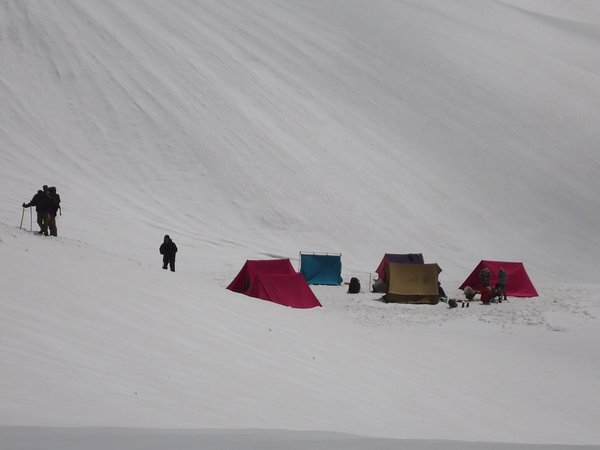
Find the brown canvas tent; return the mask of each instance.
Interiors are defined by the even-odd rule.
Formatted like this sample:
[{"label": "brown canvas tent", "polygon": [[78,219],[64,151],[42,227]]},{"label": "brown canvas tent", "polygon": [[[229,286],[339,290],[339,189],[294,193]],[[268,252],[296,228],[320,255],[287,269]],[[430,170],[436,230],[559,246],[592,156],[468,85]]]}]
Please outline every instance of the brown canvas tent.
[{"label": "brown canvas tent", "polygon": [[441,268],[436,264],[415,264],[389,263],[387,272],[388,274],[388,289],[384,297],[385,302],[423,304],[436,304],[439,302],[438,279]]}]

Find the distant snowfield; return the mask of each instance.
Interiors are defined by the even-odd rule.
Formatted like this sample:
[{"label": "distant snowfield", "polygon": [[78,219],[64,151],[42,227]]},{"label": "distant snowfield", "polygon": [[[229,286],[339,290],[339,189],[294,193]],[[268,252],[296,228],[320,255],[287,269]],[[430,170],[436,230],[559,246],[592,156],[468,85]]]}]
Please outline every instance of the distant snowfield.
[{"label": "distant snowfield", "polygon": [[[600,3],[590,0],[426,0],[397,2],[252,0],[245,2],[177,0],[165,5],[150,1],[0,0],[0,447],[51,450],[117,448],[359,448],[474,449],[600,446],[600,287],[596,270],[600,246],[600,52]],[[459,285],[481,259],[523,261],[541,297],[467,308],[384,304],[368,291],[370,276],[385,252],[419,252],[442,267],[441,281],[448,294],[460,299]],[[324,307],[300,312],[225,290],[246,259],[285,257],[298,267],[298,251],[342,252],[343,278],[360,277],[364,292],[350,297],[343,287],[312,287]],[[26,232],[36,217],[20,208],[42,184],[56,185],[64,201],[57,239]],[[162,271],[158,246],[168,233],[180,248],[176,273]]]}]

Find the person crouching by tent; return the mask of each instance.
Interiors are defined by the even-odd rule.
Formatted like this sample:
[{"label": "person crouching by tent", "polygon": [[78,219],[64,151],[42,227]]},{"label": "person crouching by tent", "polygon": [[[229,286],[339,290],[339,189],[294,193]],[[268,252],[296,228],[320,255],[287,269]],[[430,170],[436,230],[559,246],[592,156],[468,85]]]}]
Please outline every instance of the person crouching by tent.
[{"label": "person crouching by tent", "polygon": [[169,235],[165,235],[164,240],[159,249],[160,254],[163,255],[163,269],[167,269],[168,266],[170,266],[170,270],[175,273],[175,256],[178,250],[176,245],[171,239]]},{"label": "person crouching by tent", "polygon": [[377,278],[379,279],[375,280],[372,286],[372,291],[370,292],[377,293],[386,293],[388,288],[388,286],[386,282],[384,282],[381,278]]},{"label": "person crouching by tent", "polygon": [[445,302],[448,300],[447,296],[442,286],[441,287],[441,282],[438,281],[438,296],[440,301]]},{"label": "person crouching by tent", "polygon": [[492,290],[491,302],[496,303],[502,303],[503,296],[503,292],[501,287],[499,287],[499,282]]},{"label": "person crouching by tent", "polygon": [[[463,290],[466,300],[466,306],[469,307],[469,303],[473,300],[477,292],[470,286],[466,286]],[[465,307],[465,301],[462,302],[462,307]]]},{"label": "person crouching by tent", "polygon": [[468,301],[469,301],[473,300],[476,294],[477,293],[475,289],[474,289],[470,286],[466,286],[463,291],[464,294],[467,300]]},{"label": "person crouching by tent", "polygon": [[485,305],[489,305],[492,297],[492,289],[489,285],[481,290],[480,297],[481,302]]}]

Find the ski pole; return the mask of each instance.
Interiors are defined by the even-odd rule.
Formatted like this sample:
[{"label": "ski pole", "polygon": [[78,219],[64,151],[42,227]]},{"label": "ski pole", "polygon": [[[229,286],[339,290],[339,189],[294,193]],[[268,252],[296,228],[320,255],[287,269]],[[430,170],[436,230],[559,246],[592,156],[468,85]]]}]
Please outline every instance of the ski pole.
[{"label": "ski pole", "polygon": [[22,210],[22,215],[19,229],[22,229],[23,221],[24,217],[24,213],[25,209],[24,206]]},{"label": "ski pole", "polygon": [[30,212],[30,234],[32,231],[32,212],[31,208],[29,208]]}]

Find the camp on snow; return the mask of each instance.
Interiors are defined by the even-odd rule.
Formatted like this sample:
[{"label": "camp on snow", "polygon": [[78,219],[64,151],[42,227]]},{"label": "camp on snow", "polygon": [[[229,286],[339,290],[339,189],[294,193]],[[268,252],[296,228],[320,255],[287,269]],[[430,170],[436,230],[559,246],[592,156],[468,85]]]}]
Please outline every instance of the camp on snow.
[{"label": "camp on snow", "polygon": [[303,275],[296,272],[288,259],[277,259],[273,260],[247,260],[241,270],[227,288],[232,291],[294,308],[310,308],[322,306],[308,285]]},{"label": "camp on snow", "polygon": [[502,267],[508,275],[506,289],[506,295],[516,297],[537,297],[538,294],[526,271],[522,262],[510,262],[502,261],[482,260],[462,284],[459,289],[463,289],[468,285],[477,291],[481,291],[483,287],[479,279],[479,273],[486,266],[491,272],[490,285],[494,287],[497,282],[498,272]]},{"label": "camp on snow", "polygon": [[343,280],[341,274],[342,269],[341,254],[319,253],[308,253],[300,252],[300,272],[305,278],[307,283],[313,285],[340,285]]}]

